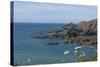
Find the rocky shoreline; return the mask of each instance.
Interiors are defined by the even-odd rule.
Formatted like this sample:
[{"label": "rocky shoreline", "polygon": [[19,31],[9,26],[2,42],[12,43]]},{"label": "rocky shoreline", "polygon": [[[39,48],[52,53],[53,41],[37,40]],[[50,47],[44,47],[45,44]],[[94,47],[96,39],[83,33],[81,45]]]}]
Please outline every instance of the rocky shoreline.
[{"label": "rocky shoreline", "polygon": [[[83,21],[77,24],[70,23],[65,25],[62,30],[50,31],[49,30],[48,35],[45,35],[41,36],[43,35],[38,35],[36,36],[32,35],[32,38],[43,39],[60,39],[64,40],[65,43],[70,43],[68,42],[73,43],[77,43],[81,45],[81,43],[86,43],[90,45],[97,45],[97,19],[92,19],[94,20],[87,21]],[[59,42],[50,42],[52,43],[48,43],[51,44],[59,44]]]}]

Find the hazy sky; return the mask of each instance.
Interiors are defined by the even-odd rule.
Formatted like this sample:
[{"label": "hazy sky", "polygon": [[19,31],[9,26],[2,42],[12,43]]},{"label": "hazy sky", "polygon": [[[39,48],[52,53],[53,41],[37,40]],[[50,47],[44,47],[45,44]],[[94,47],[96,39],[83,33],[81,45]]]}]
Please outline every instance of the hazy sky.
[{"label": "hazy sky", "polygon": [[31,2],[15,1],[14,4],[14,22],[31,22],[35,23],[33,22],[46,23],[63,23],[74,22],[78,22],[82,20],[86,20],[95,19],[97,16],[97,7],[95,6],[87,6],[73,5],[57,4],[41,3]]}]

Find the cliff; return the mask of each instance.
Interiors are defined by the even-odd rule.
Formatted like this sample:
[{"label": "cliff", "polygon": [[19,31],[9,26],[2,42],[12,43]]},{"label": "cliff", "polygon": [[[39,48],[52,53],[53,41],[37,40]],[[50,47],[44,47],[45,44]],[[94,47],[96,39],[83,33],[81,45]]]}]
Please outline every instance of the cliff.
[{"label": "cliff", "polygon": [[88,32],[88,35],[91,31],[91,34],[97,34],[97,19],[92,19],[94,20],[87,21],[83,21],[79,23],[79,27],[82,31],[87,32]]},{"label": "cliff", "polygon": [[46,35],[42,36],[33,36],[33,38],[48,39],[46,38],[51,39],[61,39],[65,41],[65,43],[71,42],[71,43],[75,42],[76,43],[82,43],[93,44],[94,45],[95,44],[96,46],[97,42],[97,19],[92,19],[94,20],[87,21],[83,21],[78,24],[72,24],[74,23],[66,24],[61,31],[60,29],[59,31],[59,29],[55,31],[50,31],[49,30],[48,35],[44,36]]}]

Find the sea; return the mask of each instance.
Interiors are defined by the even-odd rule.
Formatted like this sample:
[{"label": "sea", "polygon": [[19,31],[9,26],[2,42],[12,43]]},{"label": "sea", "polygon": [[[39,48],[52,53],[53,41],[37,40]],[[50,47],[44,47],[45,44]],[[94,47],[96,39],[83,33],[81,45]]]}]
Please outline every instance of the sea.
[{"label": "sea", "polygon": [[[74,52],[75,51],[75,47],[80,46],[75,43],[71,44],[70,43],[66,44],[62,41],[64,40],[56,39],[44,39],[32,38],[33,34],[34,36],[37,35],[42,35],[40,34],[46,35],[49,33],[47,32],[58,30],[63,29],[63,28],[65,24],[49,23],[16,23],[18,22],[14,23],[13,34],[14,34],[13,38],[14,36],[14,45],[13,43],[14,49],[14,65],[30,65],[45,64],[67,63],[77,62],[77,60],[76,56]],[[97,53],[97,49],[96,47],[84,44],[82,45],[81,46],[81,51],[85,53],[85,58],[89,58],[91,56],[95,55]],[[58,41],[59,43],[59,45],[48,45],[49,42],[53,42],[51,41]],[[68,51],[67,52],[69,53],[65,55],[64,52]]]}]

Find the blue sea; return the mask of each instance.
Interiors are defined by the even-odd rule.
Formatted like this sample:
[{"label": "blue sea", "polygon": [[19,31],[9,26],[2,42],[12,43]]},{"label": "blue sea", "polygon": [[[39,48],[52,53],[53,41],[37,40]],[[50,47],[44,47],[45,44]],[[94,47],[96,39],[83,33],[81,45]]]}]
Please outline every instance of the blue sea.
[{"label": "blue sea", "polygon": [[[53,39],[40,39],[32,38],[32,35],[40,35],[42,33],[46,35],[47,35],[49,31],[60,30],[58,29],[63,29],[63,26],[66,24],[62,24],[46,23],[14,23],[14,32],[13,30],[14,34],[14,65],[28,65],[41,64],[45,64],[60,63],[64,63],[66,59],[66,61],[67,63],[72,62],[77,62],[77,61],[74,51],[75,51],[75,47],[79,46],[78,45],[74,43],[75,44],[65,44],[64,45],[63,40]],[[85,54],[86,58],[90,58],[89,57],[96,54],[97,50],[97,48],[89,45],[84,45],[86,44],[80,46],[83,48],[81,49]],[[48,42],[52,42],[53,41],[58,41],[60,42],[59,45],[48,45]],[[64,51],[69,51],[69,54],[65,55],[64,56]]]}]

